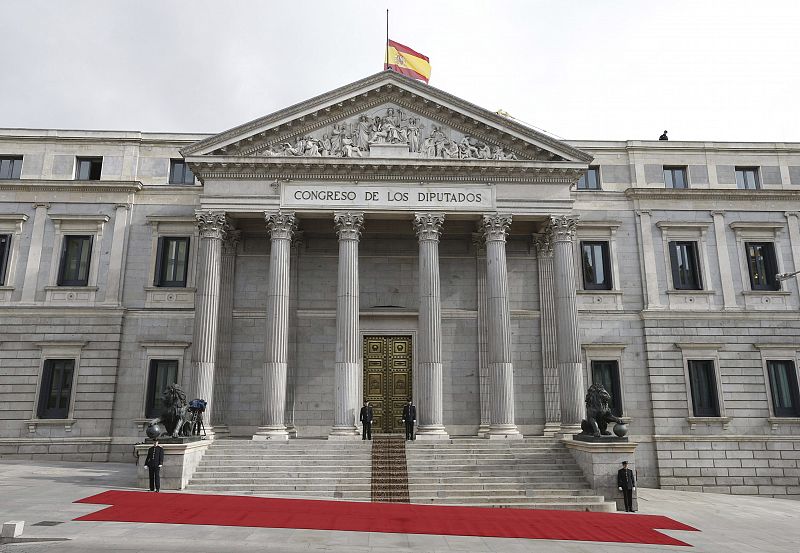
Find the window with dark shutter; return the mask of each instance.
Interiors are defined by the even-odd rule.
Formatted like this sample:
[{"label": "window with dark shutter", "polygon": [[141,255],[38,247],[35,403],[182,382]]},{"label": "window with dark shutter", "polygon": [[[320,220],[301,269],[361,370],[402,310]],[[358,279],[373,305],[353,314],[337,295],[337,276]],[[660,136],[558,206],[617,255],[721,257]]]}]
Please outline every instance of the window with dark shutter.
[{"label": "window with dark shutter", "polygon": [[772,400],[774,416],[779,417],[800,417],[800,394],[794,362],[790,360],[769,360],[767,363],[767,369]]},{"label": "window with dark shutter", "polygon": [[688,360],[688,368],[694,417],[719,417],[720,415],[718,396],[714,364],[714,360]]},{"label": "window with dark shutter", "polygon": [[59,286],[87,286],[89,274],[93,236],[86,236],[66,235],[63,239],[62,251],[58,283]]},{"label": "window with dark shutter", "polygon": [[673,286],[677,290],[702,290],[703,286],[698,257],[697,243],[693,241],[670,241],[669,245]]},{"label": "window with dark shutter", "polygon": [[187,280],[187,273],[189,254],[189,237],[160,237],[158,243],[158,248],[156,266],[156,276],[154,284],[159,287],[185,287]]},{"label": "window with dark shutter", "polygon": [[68,417],[73,384],[74,360],[70,359],[47,359],[44,363],[37,414],[40,419],[64,419]]},{"label": "window with dark shutter", "polygon": [[623,415],[623,411],[619,371],[618,362],[615,360],[591,360],[592,378],[592,383],[601,384],[611,396],[611,403],[612,413],[619,418]]},{"label": "window with dark shutter", "polygon": [[171,384],[177,383],[178,360],[153,359],[150,362],[146,395],[146,401],[145,416],[148,418],[154,418],[159,416],[164,408],[162,395],[167,386]]}]

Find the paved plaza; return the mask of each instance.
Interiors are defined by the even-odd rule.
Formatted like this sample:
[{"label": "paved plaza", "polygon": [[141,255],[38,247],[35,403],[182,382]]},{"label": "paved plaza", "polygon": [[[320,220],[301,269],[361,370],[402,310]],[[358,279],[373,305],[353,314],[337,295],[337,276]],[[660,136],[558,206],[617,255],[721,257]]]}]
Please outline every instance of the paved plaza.
[{"label": "paved plaza", "polygon": [[[74,522],[74,518],[97,510],[97,506],[72,502],[109,489],[135,489],[135,468],[133,464],[51,462],[6,460],[0,463],[0,521],[25,520],[25,531],[20,542],[0,544],[2,552],[72,552],[95,551],[139,552],[184,551],[242,552],[247,551],[303,552],[308,551],[377,552],[417,551],[430,552],[585,552],[600,553],[646,551],[681,551],[685,547],[517,539],[351,532],[104,522]],[[693,551],[734,553],[761,552],[800,552],[800,502],[765,498],[640,489],[639,504],[641,513],[665,515],[696,528],[701,532],[664,532],[693,545]],[[43,521],[61,522],[52,526],[34,526]]]}]

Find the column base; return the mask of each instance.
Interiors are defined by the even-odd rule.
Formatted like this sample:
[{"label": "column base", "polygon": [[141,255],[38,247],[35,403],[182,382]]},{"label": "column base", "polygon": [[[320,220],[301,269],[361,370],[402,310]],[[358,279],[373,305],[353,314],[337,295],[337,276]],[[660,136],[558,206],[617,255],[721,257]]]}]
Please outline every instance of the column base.
[{"label": "column base", "polygon": [[450,438],[443,425],[430,425],[428,426],[418,426],[415,436],[416,439],[425,441],[430,440],[447,440]]},{"label": "column base", "polygon": [[561,432],[561,424],[558,422],[547,422],[544,427],[543,431],[543,435],[550,437],[555,436]]},{"label": "column base", "polygon": [[523,436],[514,424],[500,424],[498,425],[491,425],[488,433],[484,436],[485,439],[494,440],[504,439],[519,440],[523,439]]},{"label": "column base", "polygon": [[291,440],[297,438],[298,432],[296,427],[292,425],[287,425],[286,430]]},{"label": "column base", "polygon": [[477,436],[481,438],[483,438],[488,434],[490,427],[488,423],[482,423],[479,427],[478,429]]},{"label": "column base", "polygon": [[559,431],[554,436],[560,439],[572,440],[574,434],[579,434],[582,430],[579,424],[565,425],[561,424]]},{"label": "column base", "polygon": [[333,427],[328,436],[328,440],[335,441],[352,441],[361,439],[361,431],[356,427]]},{"label": "column base", "polygon": [[284,426],[279,427],[259,427],[256,433],[252,438],[253,441],[288,441],[289,436]]},{"label": "column base", "polygon": [[[229,427],[225,424],[221,424],[213,426],[213,431],[214,439],[225,439],[230,437],[230,431]],[[208,434],[208,428],[207,431]]]}]

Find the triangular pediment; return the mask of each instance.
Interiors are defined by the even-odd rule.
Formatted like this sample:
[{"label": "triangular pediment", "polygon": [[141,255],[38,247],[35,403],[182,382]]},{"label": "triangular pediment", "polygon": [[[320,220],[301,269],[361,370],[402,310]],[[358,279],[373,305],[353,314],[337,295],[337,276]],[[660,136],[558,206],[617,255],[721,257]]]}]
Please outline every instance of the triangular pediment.
[{"label": "triangular pediment", "polygon": [[511,119],[481,108],[442,91],[390,71],[385,71],[187,146],[182,152],[186,156],[208,156],[278,158],[388,158],[474,160],[505,162],[524,161],[588,163],[592,156],[556,139]]}]

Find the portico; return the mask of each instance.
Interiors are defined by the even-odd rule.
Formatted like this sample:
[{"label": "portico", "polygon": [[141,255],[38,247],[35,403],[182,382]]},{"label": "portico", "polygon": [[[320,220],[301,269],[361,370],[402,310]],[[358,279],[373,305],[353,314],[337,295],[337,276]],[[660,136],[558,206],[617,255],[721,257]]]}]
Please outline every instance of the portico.
[{"label": "portico", "polygon": [[[216,339],[233,341],[216,349],[232,353],[231,367],[238,364],[240,395],[245,381],[252,402],[259,387],[255,440],[288,440],[287,426],[301,435],[324,435],[337,440],[359,438],[358,410],[365,397],[364,337],[372,332],[409,338],[412,381],[406,384],[418,410],[418,438],[443,439],[451,435],[478,434],[491,439],[515,439],[526,433],[576,431],[583,411],[583,379],[578,338],[573,239],[577,217],[572,214],[569,189],[585,168],[590,156],[531,129],[389,72],[197,143],[184,151],[190,166],[205,185],[197,220],[222,217],[226,231],[242,235],[234,266],[263,256],[261,297],[250,296],[252,305],[263,305],[263,313],[234,296],[231,306],[211,307],[221,294],[204,294],[209,316],[196,321],[204,330],[193,345],[198,360]],[[263,322],[263,363],[252,347],[236,362],[236,321],[248,319]],[[210,290],[219,290],[221,256],[213,250],[200,258],[197,281]],[[228,371],[234,381],[223,383],[213,377],[213,361],[204,360],[193,375],[197,390],[208,390],[210,381],[226,387],[225,395],[237,393],[236,368]],[[385,136],[361,125],[373,119],[397,128]],[[381,400],[382,416],[395,418],[398,398]],[[234,336],[217,337],[217,328],[234,328]],[[226,428],[226,413],[215,412],[215,422]],[[229,396],[220,405],[235,405]],[[228,417],[242,419],[242,411]]]}]

